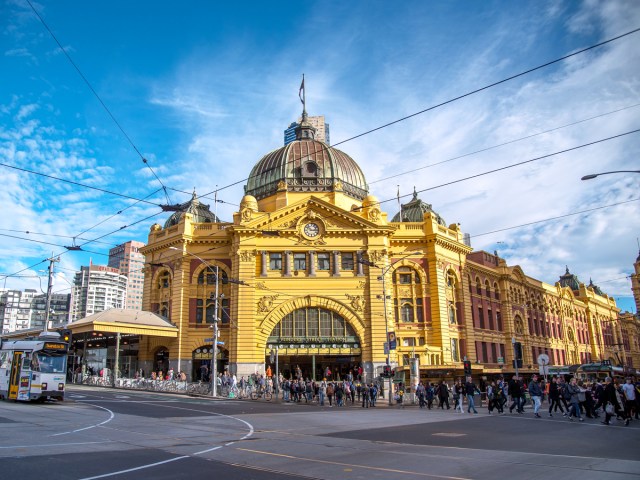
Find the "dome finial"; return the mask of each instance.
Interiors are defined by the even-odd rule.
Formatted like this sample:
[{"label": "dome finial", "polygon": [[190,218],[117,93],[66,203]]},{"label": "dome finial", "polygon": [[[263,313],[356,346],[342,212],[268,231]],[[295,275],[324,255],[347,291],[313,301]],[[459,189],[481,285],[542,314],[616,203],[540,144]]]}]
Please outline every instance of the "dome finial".
[{"label": "dome finial", "polygon": [[304,122],[307,120],[306,103],[305,90],[304,79],[304,75],[303,73],[301,85],[299,91],[299,96],[300,100],[302,103],[303,107],[302,118],[302,122]]},{"label": "dome finial", "polygon": [[299,97],[303,105],[303,109],[301,121],[299,125],[295,128],[296,140],[315,140],[315,136],[316,130],[314,126],[308,121],[308,115],[306,111],[305,84],[304,86],[304,73],[299,92]]},{"label": "dome finial", "polygon": [[413,196],[413,200],[417,200],[418,196],[415,185],[414,187]]}]

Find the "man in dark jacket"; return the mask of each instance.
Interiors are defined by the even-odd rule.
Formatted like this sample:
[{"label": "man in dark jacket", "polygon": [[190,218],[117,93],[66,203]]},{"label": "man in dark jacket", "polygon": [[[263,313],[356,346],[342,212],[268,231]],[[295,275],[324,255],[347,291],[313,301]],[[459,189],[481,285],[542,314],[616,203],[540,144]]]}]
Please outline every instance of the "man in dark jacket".
[{"label": "man in dark jacket", "polygon": [[539,382],[539,378],[537,374],[534,374],[529,384],[528,389],[530,395],[534,406],[534,415],[537,419],[542,417],[538,414],[541,403],[543,392]]},{"label": "man in dark jacket", "polygon": [[602,396],[602,403],[605,410],[605,420],[601,422],[606,425],[610,425],[611,418],[614,414],[618,416],[623,416],[622,408],[618,402],[614,384],[613,385],[611,377],[606,377],[605,384]]},{"label": "man in dark jacket", "polygon": [[551,382],[549,385],[549,399],[550,403],[549,410],[549,416],[552,417],[552,411],[555,407],[555,412],[559,408],[561,412],[564,416],[565,413],[562,406],[560,402],[560,390],[557,381],[557,377],[554,375],[551,380]]},{"label": "man in dark jacket", "polygon": [[465,384],[465,392],[468,404],[468,413],[470,413],[473,408],[474,414],[478,414],[477,410],[475,409],[474,396],[477,392],[479,394],[481,393],[477,386],[473,383],[471,377],[467,377],[467,380]]},{"label": "man in dark jacket", "polygon": [[513,402],[509,408],[510,413],[514,413],[513,412],[514,407],[518,413],[524,413],[522,406],[522,385],[520,381],[515,374],[509,382],[508,388],[508,392],[511,397]]}]

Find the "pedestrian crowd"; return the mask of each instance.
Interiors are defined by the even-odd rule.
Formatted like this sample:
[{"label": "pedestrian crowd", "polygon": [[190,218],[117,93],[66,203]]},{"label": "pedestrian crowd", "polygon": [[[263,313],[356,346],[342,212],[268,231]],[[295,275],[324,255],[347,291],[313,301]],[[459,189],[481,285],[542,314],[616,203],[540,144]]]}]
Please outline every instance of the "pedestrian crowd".
[{"label": "pedestrian crowd", "polygon": [[546,383],[535,373],[527,384],[522,376],[515,375],[508,381],[502,377],[485,385],[484,392],[468,377],[464,381],[458,380],[452,387],[442,380],[438,383],[420,382],[416,388],[416,394],[420,408],[432,409],[437,399],[436,407],[450,409],[449,399],[453,399],[453,407],[456,412],[464,413],[463,403],[466,399],[467,412],[477,414],[475,399],[486,395],[488,413],[505,414],[508,408],[509,413],[525,414],[525,405],[531,403],[534,417],[541,418],[543,400],[548,399],[548,416],[552,417],[559,412],[570,421],[576,419],[581,422],[586,418],[604,418],[601,423],[609,426],[613,417],[629,425],[632,419],[639,419],[638,396],[640,392],[640,379],[631,376],[624,381],[607,377],[602,381],[584,381],[573,377],[567,382],[563,376],[554,376]]}]

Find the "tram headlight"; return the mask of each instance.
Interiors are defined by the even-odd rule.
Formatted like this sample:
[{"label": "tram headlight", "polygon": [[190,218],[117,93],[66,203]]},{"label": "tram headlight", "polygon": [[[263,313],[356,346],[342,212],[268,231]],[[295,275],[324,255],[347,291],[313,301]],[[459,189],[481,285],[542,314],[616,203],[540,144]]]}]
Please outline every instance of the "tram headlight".
[{"label": "tram headlight", "polygon": [[43,391],[47,390],[48,384],[45,382],[44,381],[41,385],[41,390]]},{"label": "tram headlight", "polygon": [[64,383],[59,383],[58,386],[58,390],[64,390]]}]

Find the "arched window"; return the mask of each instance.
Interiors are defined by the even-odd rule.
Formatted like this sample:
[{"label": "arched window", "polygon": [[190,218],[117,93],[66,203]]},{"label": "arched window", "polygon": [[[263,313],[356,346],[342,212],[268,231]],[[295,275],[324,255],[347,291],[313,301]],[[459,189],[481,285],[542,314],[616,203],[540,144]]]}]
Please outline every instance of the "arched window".
[{"label": "arched window", "polygon": [[487,297],[490,297],[491,295],[491,291],[490,284],[488,280],[486,280],[485,283],[485,293]]},{"label": "arched window", "polygon": [[[216,267],[208,267],[198,275],[197,282],[200,286],[201,285],[205,284],[205,275],[206,277],[206,285],[215,285],[216,281]],[[219,284],[224,284],[228,283],[228,277],[226,272],[221,268],[219,268],[218,271],[220,277],[219,280]]]},{"label": "arched window", "polygon": [[393,271],[393,299],[394,317],[396,321],[413,323],[414,322],[424,322],[424,305],[423,290],[421,284],[419,272],[414,268],[407,266],[402,266]]},{"label": "arched window", "polygon": [[456,324],[456,311],[454,306],[453,305],[449,305],[449,320],[450,324]]},{"label": "arched window", "polygon": [[337,338],[356,339],[356,333],[346,320],[334,311],[316,307],[310,307],[296,310],[288,314],[275,326],[270,335],[276,338],[269,341],[278,341],[277,339],[281,337],[310,338]]},{"label": "arched window", "polygon": [[476,277],[476,293],[479,295],[483,294],[482,293],[481,282],[479,278],[480,277]]},{"label": "arched window", "polygon": [[494,289],[494,295],[496,300],[499,300],[500,298],[500,294],[498,286],[497,282],[496,284],[495,282],[493,287]]}]

